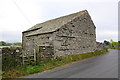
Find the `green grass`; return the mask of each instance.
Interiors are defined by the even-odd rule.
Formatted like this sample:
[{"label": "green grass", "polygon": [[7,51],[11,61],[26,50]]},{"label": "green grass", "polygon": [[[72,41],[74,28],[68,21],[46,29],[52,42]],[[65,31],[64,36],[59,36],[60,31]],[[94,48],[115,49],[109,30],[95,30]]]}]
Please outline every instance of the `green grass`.
[{"label": "green grass", "polygon": [[120,50],[120,47],[110,47],[110,49],[116,49]]},{"label": "green grass", "polygon": [[2,54],[0,54],[0,80],[2,79]]},{"label": "green grass", "polygon": [[57,57],[57,59],[54,59],[50,58],[45,60],[38,63],[33,63],[30,65],[17,66],[14,68],[12,68],[3,72],[3,78],[15,78],[28,75],[36,73],[41,72],[55,68],[63,65],[78,61],[88,58],[101,55],[106,53],[107,52],[109,51],[106,49],[103,50],[101,50],[93,52],[80,54],[77,54],[65,56]]}]

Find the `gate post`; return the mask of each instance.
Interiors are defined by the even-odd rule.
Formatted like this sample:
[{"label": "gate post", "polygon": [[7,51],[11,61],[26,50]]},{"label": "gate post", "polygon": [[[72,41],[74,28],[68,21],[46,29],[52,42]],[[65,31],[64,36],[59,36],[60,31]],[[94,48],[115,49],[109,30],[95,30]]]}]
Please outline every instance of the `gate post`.
[{"label": "gate post", "polygon": [[36,63],[36,50],[34,48],[34,60]]}]

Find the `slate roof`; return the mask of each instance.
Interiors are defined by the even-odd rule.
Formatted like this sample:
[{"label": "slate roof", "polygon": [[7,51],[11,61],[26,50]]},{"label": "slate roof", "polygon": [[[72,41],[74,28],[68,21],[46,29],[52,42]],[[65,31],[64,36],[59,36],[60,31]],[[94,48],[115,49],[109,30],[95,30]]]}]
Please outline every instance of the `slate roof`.
[{"label": "slate roof", "polygon": [[68,15],[60,17],[55,19],[49,20],[45,22],[38,24],[37,24],[34,26],[23,32],[33,31],[29,34],[27,35],[25,36],[30,36],[40,34],[46,33],[53,32],[57,30],[65,24],[69,22],[77,17],[78,17],[84,14],[84,13],[88,13],[87,10],[84,10],[82,11]]}]

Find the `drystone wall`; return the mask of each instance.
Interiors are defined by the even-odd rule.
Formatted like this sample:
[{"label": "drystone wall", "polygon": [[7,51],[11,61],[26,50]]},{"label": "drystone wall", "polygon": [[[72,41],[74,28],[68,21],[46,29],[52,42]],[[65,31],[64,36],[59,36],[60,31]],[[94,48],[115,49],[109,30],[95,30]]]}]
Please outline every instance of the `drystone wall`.
[{"label": "drystone wall", "polygon": [[105,48],[104,44],[99,42],[96,42],[96,50],[101,50]]}]

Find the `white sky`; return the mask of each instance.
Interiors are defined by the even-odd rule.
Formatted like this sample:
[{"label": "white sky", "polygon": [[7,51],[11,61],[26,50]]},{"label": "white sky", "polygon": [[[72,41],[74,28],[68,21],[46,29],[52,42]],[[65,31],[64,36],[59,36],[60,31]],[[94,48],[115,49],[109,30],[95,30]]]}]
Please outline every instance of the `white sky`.
[{"label": "white sky", "polygon": [[89,13],[96,27],[96,39],[97,41],[101,41],[113,39],[115,41],[119,40],[118,39],[118,0],[0,0],[0,40],[3,40],[9,42],[18,42],[22,41],[22,32],[26,30],[36,24],[39,23],[55,18],[73,13],[86,9]]}]

